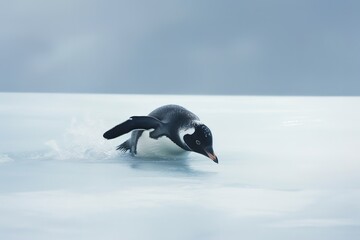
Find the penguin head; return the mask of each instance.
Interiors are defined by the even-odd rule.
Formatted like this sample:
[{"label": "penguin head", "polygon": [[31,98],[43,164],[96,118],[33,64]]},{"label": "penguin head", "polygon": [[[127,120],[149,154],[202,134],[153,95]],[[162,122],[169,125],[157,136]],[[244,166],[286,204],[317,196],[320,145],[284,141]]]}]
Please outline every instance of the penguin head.
[{"label": "penguin head", "polygon": [[216,163],[218,163],[218,159],[216,155],[214,153],[212,145],[213,141],[212,138],[212,134],[210,130],[206,125],[202,124],[199,124],[194,127],[195,131],[191,134],[188,134],[184,135],[183,139],[186,144],[190,149],[191,151],[199,153],[209,158],[215,162]]}]

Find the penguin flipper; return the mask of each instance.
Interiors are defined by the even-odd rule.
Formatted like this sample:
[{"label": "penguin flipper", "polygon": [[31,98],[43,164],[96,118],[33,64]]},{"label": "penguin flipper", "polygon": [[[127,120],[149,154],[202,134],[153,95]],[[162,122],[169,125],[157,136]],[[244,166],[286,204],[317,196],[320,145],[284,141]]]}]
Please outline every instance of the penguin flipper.
[{"label": "penguin flipper", "polygon": [[103,134],[103,137],[107,139],[112,139],[118,137],[127,133],[133,130],[146,130],[153,129],[155,130],[164,124],[161,121],[156,118],[149,116],[133,116],[126,121],[118,125],[107,131]]}]

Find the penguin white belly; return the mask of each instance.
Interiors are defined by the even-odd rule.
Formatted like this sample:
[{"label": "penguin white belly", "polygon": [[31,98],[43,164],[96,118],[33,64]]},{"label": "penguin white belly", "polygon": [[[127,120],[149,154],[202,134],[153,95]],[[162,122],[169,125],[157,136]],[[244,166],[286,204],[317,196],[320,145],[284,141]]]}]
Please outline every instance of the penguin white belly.
[{"label": "penguin white belly", "polygon": [[185,150],[178,146],[167,137],[165,136],[161,137],[157,139],[150,138],[149,135],[150,131],[144,131],[138,140],[136,150],[136,155],[142,157],[163,157],[161,158],[168,157],[183,157],[185,156],[190,152]]}]

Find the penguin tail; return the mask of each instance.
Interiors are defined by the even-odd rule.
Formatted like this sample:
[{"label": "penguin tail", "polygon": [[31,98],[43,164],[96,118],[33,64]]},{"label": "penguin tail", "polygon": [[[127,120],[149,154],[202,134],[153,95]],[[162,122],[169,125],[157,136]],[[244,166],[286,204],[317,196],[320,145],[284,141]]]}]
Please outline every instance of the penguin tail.
[{"label": "penguin tail", "polygon": [[117,147],[117,151],[118,150],[122,152],[125,152],[129,150],[130,150],[130,141],[128,140],[126,141]]}]

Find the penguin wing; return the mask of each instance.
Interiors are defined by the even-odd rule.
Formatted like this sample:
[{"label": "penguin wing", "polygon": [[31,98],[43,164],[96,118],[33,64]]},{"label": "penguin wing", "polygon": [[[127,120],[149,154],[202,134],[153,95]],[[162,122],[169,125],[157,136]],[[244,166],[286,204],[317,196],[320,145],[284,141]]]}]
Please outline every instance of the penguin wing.
[{"label": "penguin wing", "polygon": [[126,121],[118,125],[107,131],[103,134],[103,137],[107,139],[112,139],[118,137],[127,133],[133,130],[145,130],[154,129],[155,131],[160,128],[163,124],[161,121],[154,117],[148,116],[133,116]]}]

